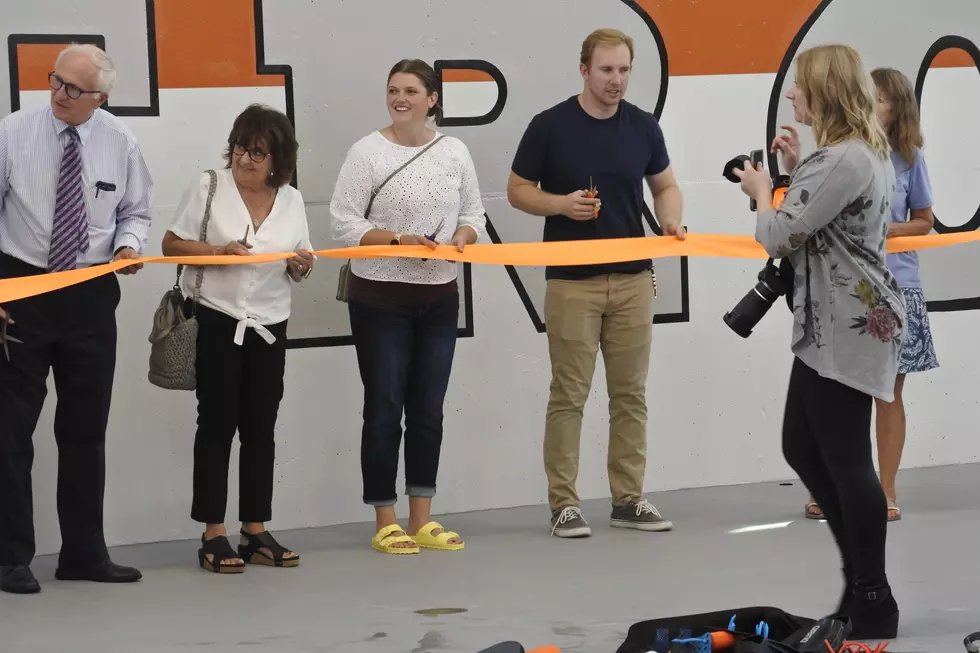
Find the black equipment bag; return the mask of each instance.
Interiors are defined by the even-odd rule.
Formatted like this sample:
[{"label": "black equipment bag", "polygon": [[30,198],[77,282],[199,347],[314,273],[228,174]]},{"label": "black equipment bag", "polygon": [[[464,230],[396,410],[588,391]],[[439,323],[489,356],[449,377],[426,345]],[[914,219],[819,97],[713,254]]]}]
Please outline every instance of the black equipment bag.
[{"label": "black equipment bag", "polygon": [[515,641],[506,641],[508,642],[503,642],[482,650],[478,653],[526,653],[525,650],[521,644]]},{"label": "black equipment bag", "polygon": [[[695,644],[687,645],[673,643],[675,639],[695,639],[715,631],[728,631],[735,638],[735,647],[726,650],[731,653],[797,653],[826,652],[825,639],[837,650],[841,648],[850,629],[847,622],[834,619],[815,620],[791,614],[775,607],[745,607],[735,609],[643,621],[633,624],[617,653],[673,653],[677,651],[696,653],[699,649]],[[734,629],[730,627],[734,617]],[[764,622],[766,629],[759,627]]]}]

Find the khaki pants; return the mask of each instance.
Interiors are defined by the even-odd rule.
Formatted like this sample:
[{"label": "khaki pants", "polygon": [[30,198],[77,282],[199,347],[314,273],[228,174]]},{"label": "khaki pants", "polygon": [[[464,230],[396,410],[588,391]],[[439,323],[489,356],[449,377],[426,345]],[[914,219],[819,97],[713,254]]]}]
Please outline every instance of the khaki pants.
[{"label": "khaki pants", "polygon": [[613,503],[618,505],[641,499],[646,460],[646,428],[647,412],[645,394],[651,348],[654,290],[651,273],[604,275],[584,280],[548,280],[544,308],[552,367],[552,376],[544,442],[544,456],[550,508],[555,509],[579,505],[575,486],[578,470],[582,417],[593,379],[597,352],[601,348],[606,371],[609,411],[608,473]]}]

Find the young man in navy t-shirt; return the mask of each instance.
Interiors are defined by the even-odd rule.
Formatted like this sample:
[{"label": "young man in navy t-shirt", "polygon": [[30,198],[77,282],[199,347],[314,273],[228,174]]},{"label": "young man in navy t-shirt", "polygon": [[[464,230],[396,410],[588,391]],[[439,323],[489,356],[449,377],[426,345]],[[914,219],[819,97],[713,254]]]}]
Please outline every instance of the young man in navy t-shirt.
[{"label": "young man in navy t-shirt", "polygon": [[[669,530],[672,526],[642,494],[646,462],[646,388],[652,335],[654,282],[651,260],[613,264],[549,267],[544,308],[553,376],[547,412],[544,452],[553,535],[564,537],[585,537],[592,533],[578,506],[576,489],[582,416],[592,381],[598,349],[602,350],[608,385],[610,418],[608,471],[613,501],[611,525],[650,531]],[[673,175],[663,135],[655,116],[624,100],[635,52],[632,39],[618,30],[603,29],[594,32],[583,42],[580,67],[584,82],[584,91],[536,115],[525,132],[514,159],[507,192],[511,205],[527,213],[545,217],[544,241],[643,237],[643,182],[649,183],[654,199],[654,211],[665,235],[683,238],[681,194]],[[590,198],[592,186],[598,193]]]}]

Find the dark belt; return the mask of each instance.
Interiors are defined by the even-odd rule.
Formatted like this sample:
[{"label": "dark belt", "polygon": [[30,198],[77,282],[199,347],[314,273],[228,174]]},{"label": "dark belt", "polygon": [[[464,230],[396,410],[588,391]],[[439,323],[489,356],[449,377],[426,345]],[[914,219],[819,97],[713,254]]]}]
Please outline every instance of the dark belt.
[{"label": "dark belt", "polygon": [[[0,251],[0,262],[10,265],[18,276],[30,276],[49,273],[47,269],[35,266],[9,254]],[[99,265],[104,265],[110,262],[96,263],[78,266],[78,269],[83,269]]]}]

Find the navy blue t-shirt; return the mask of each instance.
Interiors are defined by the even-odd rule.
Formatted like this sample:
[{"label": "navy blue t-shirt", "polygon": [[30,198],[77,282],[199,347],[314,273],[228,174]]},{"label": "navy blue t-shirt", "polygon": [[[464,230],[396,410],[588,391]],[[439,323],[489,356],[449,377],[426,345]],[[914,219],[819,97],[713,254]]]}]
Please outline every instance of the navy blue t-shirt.
[{"label": "navy blue t-shirt", "polygon": [[[574,96],[534,116],[522,138],[512,165],[512,172],[528,180],[540,182],[541,188],[548,193],[563,195],[589,188],[590,177],[601,201],[599,216],[594,220],[577,221],[562,215],[546,216],[543,239],[549,241],[644,237],[643,212],[645,176],[657,174],[665,170],[670,162],[661,128],[654,115],[626,101],[620,101],[617,113],[608,119],[599,119],[589,116]],[[643,272],[652,268],[652,260],[586,266],[548,267],[545,278],[582,279],[602,274]]]}]

